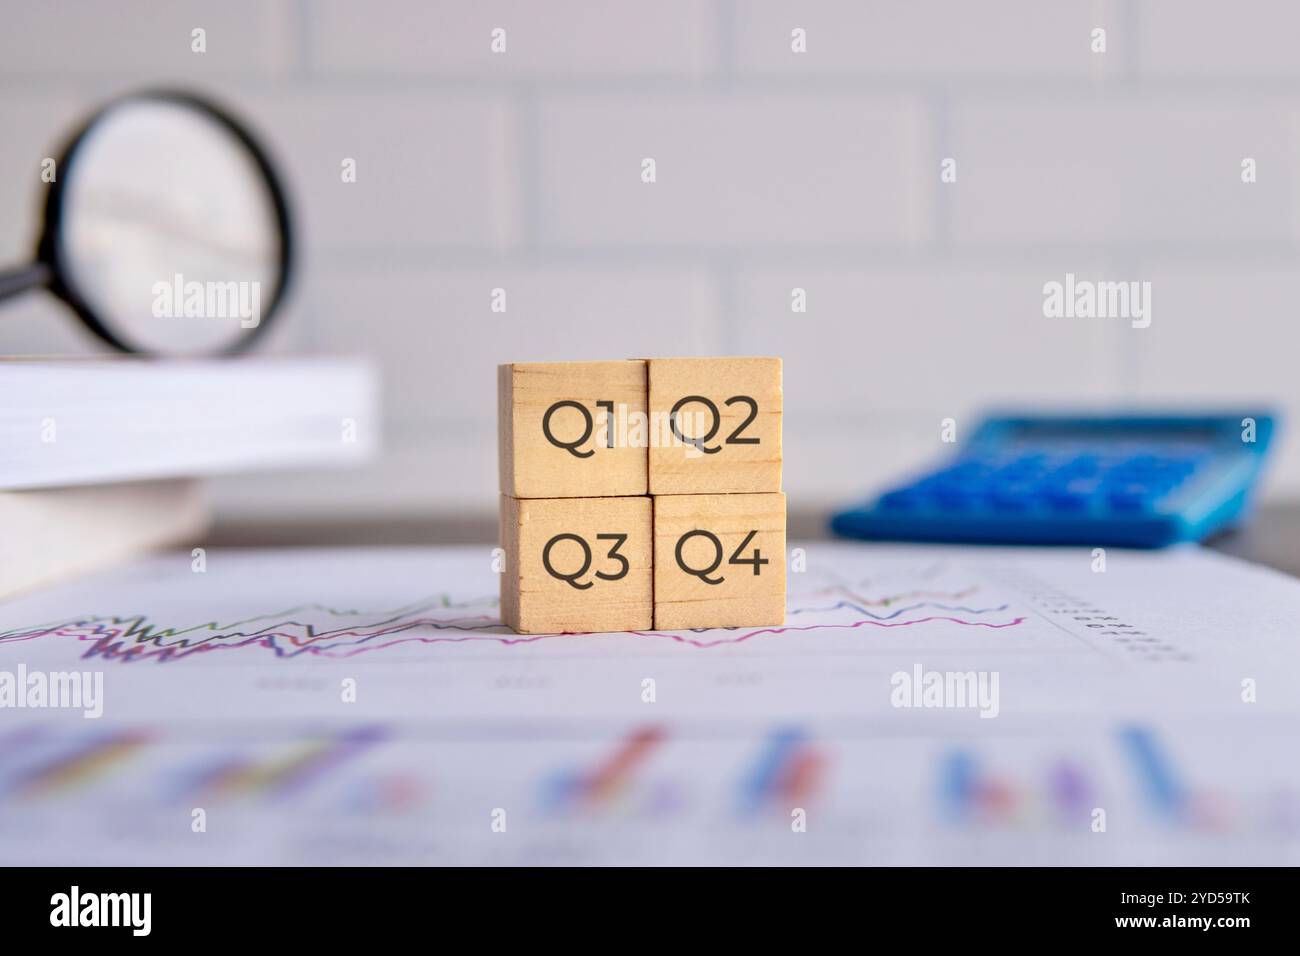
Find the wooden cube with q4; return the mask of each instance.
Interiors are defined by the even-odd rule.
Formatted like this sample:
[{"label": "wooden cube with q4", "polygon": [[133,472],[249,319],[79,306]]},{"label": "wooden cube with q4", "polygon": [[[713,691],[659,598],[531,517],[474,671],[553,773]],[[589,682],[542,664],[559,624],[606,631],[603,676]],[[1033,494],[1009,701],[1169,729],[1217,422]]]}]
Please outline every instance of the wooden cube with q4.
[{"label": "wooden cube with q4", "polygon": [[758,626],[784,623],[786,580],[785,555],[786,509],[785,495],[778,492],[761,494],[671,495],[654,497],[654,626],[658,629]]},{"label": "wooden cube with q4", "polygon": [[781,625],[784,621],[786,589],[785,547],[786,501],[781,489],[782,380],[780,359],[731,357],[511,364],[498,367],[501,544],[505,553],[500,603],[504,623],[522,634]]}]

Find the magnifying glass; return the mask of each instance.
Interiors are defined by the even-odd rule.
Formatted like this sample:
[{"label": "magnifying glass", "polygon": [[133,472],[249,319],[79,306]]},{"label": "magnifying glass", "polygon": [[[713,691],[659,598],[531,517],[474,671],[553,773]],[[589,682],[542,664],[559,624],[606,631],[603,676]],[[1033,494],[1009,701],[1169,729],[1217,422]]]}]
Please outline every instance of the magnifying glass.
[{"label": "magnifying glass", "polygon": [[125,352],[177,355],[233,352],[245,349],[263,333],[281,305],[291,272],[291,230],[284,192],[269,159],[246,128],[228,114],[200,97],[172,91],[145,91],[114,100],[93,116],[75,135],[55,165],[44,210],[44,226],[34,264],[0,271],[0,301],[41,286],[65,302],[101,340]]}]

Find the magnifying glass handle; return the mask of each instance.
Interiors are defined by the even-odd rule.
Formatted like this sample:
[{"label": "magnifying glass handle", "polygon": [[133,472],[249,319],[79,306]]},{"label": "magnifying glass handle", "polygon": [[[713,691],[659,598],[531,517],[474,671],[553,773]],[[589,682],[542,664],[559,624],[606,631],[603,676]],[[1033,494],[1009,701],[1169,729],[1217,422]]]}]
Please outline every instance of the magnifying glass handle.
[{"label": "magnifying glass handle", "polygon": [[45,263],[38,262],[31,264],[0,272],[0,302],[30,289],[48,286],[53,273]]}]

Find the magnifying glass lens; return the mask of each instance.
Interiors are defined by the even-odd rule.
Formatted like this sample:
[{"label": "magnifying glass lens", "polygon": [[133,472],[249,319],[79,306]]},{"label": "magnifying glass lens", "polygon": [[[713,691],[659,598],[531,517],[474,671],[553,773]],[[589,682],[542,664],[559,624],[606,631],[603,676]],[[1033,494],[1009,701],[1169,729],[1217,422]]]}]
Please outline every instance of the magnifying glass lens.
[{"label": "magnifying glass lens", "polygon": [[80,298],[110,334],[139,351],[170,354],[211,353],[232,348],[259,326],[281,283],[281,234],[274,197],[264,174],[244,143],[216,118],[183,103],[159,99],[124,100],[110,109],[86,131],[65,178],[60,239],[64,284]]}]

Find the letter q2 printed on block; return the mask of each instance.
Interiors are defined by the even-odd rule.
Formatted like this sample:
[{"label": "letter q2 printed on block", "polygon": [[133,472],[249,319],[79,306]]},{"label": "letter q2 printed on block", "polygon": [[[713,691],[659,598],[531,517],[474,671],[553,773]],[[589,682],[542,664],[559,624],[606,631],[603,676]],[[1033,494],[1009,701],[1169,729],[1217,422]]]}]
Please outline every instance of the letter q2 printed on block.
[{"label": "letter q2 printed on block", "polygon": [[780,492],[782,487],[782,364],[780,358],[716,358],[650,359],[648,365],[650,419],[655,439],[649,450],[649,490],[652,495]]}]

